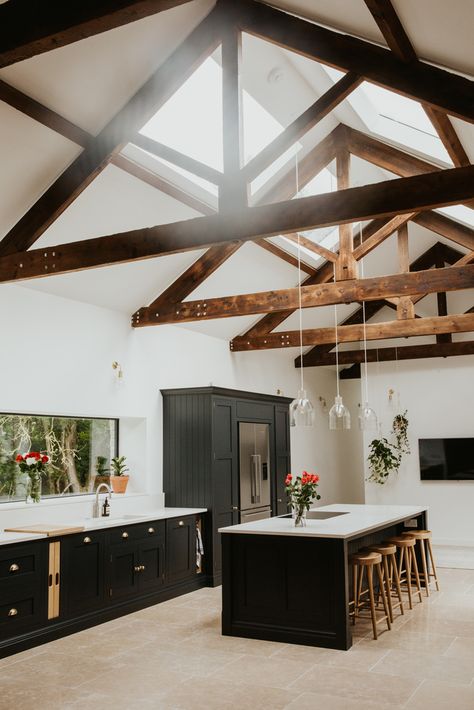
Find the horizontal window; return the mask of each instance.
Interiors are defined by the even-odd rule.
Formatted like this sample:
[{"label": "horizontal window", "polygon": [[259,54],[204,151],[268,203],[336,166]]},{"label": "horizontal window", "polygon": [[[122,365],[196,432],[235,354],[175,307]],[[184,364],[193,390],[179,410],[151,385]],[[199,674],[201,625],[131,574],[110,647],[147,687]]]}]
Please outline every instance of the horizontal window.
[{"label": "horizontal window", "polygon": [[41,476],[41,497],[67,496],[92,493],[98,484],[107,480],[111,458],[118,454],[118,420],[114,419],[34,415],[30,414],[20,415],[16,414],[0,413],[0,502],[20,501],[26,498],[28,473],[21,470],[16,460],[17,455],[32,452],[38,452],[50,458]]}]

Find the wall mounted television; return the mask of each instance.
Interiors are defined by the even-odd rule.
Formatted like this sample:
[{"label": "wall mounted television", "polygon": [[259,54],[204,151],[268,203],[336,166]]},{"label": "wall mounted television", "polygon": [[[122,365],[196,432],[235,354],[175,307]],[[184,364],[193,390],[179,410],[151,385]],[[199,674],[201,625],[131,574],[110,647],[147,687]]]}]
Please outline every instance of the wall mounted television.
[{"label": "wall mounted television", "polygon": [[419,439],[419,448],[420,476],[421,480],[474,480],[474,438],[460,438],[428,439]]}]

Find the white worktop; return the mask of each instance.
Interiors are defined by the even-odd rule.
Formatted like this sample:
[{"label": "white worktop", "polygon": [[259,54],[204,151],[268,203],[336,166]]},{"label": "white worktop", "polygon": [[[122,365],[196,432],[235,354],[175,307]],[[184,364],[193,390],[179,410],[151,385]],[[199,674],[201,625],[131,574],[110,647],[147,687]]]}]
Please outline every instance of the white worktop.
[{"label": "white worktop", "polygon": [[385,527],[418,515],[427,510],[427,506],[372,505],[333,504],[313,509],[319,511],[345,512],[346,514],[324,520],[316,520],[306,519],[306,527],[295,527],[293,518],[276,517],[240,524],[219,529],[219,533],[273,535],[330,538],[349,538],[359,536],[381,527]]},{"label": "white worktop", "polygon": [[[153,521],[198,514],[206,512],[206,508],[173,508],[162,508],[141,513],[131,513],[99,518],[88,518],[80,520],[76,519],[69,521],[69,525],[74,526],[83,526],[85,531],[115,527],[121,527],[136,524],[142,522]],[[10,544],[46,538],[48,535],[35,533],[5,532],[0,532],[0,545]]]}]

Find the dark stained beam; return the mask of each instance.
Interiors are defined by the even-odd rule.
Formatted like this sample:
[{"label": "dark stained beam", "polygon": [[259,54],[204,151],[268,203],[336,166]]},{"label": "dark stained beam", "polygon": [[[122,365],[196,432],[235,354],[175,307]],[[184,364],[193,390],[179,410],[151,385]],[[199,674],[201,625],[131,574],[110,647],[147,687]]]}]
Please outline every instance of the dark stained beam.
[{"label": "dark stained beam", "polygon": [[408,178],[403,178],[326,194],[291,200],[273,205],[266,205],[238,210],[233,213],[203,217],[86,240],[53,246],[46,250],[40,249],[11,254],[0,258],[0,282],[12,281],[136,260],[205,247],[232,241],[254,241],[260,238],[337,224],[426,209],[443,204],[457,203],[474,194],[474,165]]},{"label": "dark stained beam", "polygon": [[[256,240],[255,244],[256,244],[270,253],[285,261],[292,266],[298,269],[298,259],[292,254],[291,254],[272,242],[266,239]],[[302,271],[308,274],[315,274],[315,268],[305,263],[304,261],[300,261],[300,267]]]},{"label": "dark stained beam", "polygon": [[116,154],[112,158],[110,162],[114,165],[153,187],[197,211],[204,215],[211,215],[217,212],[208,204],[188,193],[154,173],[132,161],[120,154]]},{"label": "dark stained beam", "polygon": [[474,229],[460,223],[442,214],[435,212],[423,212],[415,217],[414,221],[427,229],[431,230],[437,234],[446,238],[469,250],[474,250]]},{"label": "dark stained beam", "polygon": [[[474,287],[474,265],[464,265],[424,271],[360,279],[316,286],[301,286],[301,307],[306,308],[383,299],[389,297],[406,296],[452,290],[458,290]],[[158,315],[151,309],[141,309],[140,325],[158,325],[168,323],[178,323],[272,312],[299,308],[299,288],[285,289],[183,302],[178,309],[171,307],[161,309]],[[236,338],[233,342],[241,343],[245,338]],[[280,333],[274,333],[274,337],[280,337]]]},{"label": "dark stained beam", "polygon": [[[338,326],[337,337],[339,342],[358,342],[364,340],[364,334],[367,341],[386,339],[425,336],[446,333],[474,332],[474,314],[469,314],[401,320],[397,320],[380,323],[367,323],[364,330],[364,325],[350,325]],[[230,346],[232,351],[249,351],[271,349],[279,349],[298,346],[300,341],[300,331],[285,331],[245,340],[241,337],[232,339]],[[335,327],[327,328],[307,329],[302,332],[303,347],[335,342]]]},{"label": "dark stained beam", "polygon": [[441,109],[460,118],[474,122],[474,82],[455,74],[431,65],[417,61],[408,63],[401,61],[391,51],[362,40],[313,24],[260,3],[241,2],[242,12],[241,26],[244,31],[272,42],[304,56],[362,76],[371,81],[392,90]]},{"label": "dark stained beam", "polygon": [[[240,248],[241,243],[236,242],[227,244],[216,246],[209,249],[151,303],[148,308],[153,309],[158,313],[162,307],[178,304],[189,295],[202,283],[218,268]],[[132,325],[136,327],[140,326],[140,309],[132,317]]]},{"label": "dark stained beam", "polygon": [[0,100],[24,114],[84,148],[93,137],[89,133],[42,104],[28,96],[6,82],[0,79]]},{"label": "dark stained beam", "polygon": [[[367,361],[372,363],[381,362],[456,356],[474,354],[474,341],[459,341],[452,343],[438,343],[397,347],[369,348],[367,352]],[[346,350],[339,352],[339,365],[359,364],[364,362],[364,351],[360,349]],[[337,364],[335,353],[326,353],[319,356],[303,366],[328,366]],[[343,377],[344,370],[341,374],[341,379],[348,379],[347,375]]]},{"label": "dark stained beam", "polygon": [[148,152],[171,163],[212,183],[217,185],[221,184],[223,178],[223,174],[213,168],[153,139],[138,132],[131,141],[131,143]]},{"label": "dark stained beam", "polygon": [[232,211],[239,207],[244,207],[248,206],[247,184],[241,171],[243,164],[243,117],[241,75],[241,67],[242,41],[240,28],[234,22],[229,22],[223,32],[221,49],[222,59],[222,99],[223,157],[223,177],[219,192],[219,211]]},{"label": "dark stained beam", "polygon": [[118,2],[110,0],[71,0],[59,3],[43,2],[39,3],[35,0],[23,0],[19,2],[10,1],[0,6],[0,68],[109,30],[188,2],[190,0],[122,0]]},{"label": "dark stained beam", "polygon": [[[220,14],[213,11],[205,19],[171,55],[87,147],[46,191],[7,234],[0,243],[0,256],[28,249],[55,220],[92,181],[107,164],[112,154],[118,151],[170,97],[219,44],[222,18]],[[5,9],[8,5],[0,6],[0,10]],[[64,7],[70,7],[68,2]]]},{"label": "dark stained beam", "polygon": [[288,126],[257,155],[244,166],[243,171],[246,180],[250,182],[282,155],[304,135],[326,116],[356,88],[360,85],[362,79],[349,71],[326,92]]},{"label": "dark stained beam", "polygon": [[[416,53],[390,0],[365,0],[366,4],[371,12],[389,47],[401,61],[410,63],[417,61]],[[442,111],[427,104],[423,104],[424,109],[455,166],[469,165],[470,161],[446,112]]]}]

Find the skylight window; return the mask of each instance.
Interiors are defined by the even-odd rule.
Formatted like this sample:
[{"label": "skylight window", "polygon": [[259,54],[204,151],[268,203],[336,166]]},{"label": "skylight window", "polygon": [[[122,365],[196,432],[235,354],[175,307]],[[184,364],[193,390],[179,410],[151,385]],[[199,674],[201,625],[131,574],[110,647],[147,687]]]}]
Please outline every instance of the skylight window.
[{"label": "skylight window", "polygon": [[[223,171],[222,84],[222,68],[214,58],[210,56],[139,132],[218,170]],[[255,156],[283,130],[283,126],[245,90],[242,93],[243,114],[244,156],[245,163]],[[252,185],[254,192],[282,167],[300,146],[297,144],[262,173]],[[195,182],[204,185],[198,178],[191,176]],[[178,173],[185,174],[180,168],[173,167]]]}]

